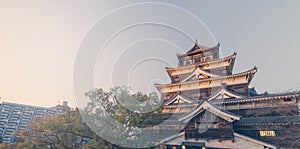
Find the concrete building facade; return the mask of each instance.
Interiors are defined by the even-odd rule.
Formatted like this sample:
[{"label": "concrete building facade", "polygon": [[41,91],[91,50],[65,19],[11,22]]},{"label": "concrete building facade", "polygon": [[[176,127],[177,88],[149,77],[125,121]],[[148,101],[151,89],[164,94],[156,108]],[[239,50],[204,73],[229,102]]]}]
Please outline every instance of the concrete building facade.
[{"label": "concrete building facade", "polygon": [[68,104],[65,100],[62,105],[58,105],[54,107],[50,107],[48,108],[21,104],[6,102],[2,102],[0,105],[0,134],[4,143],[11,143],[14,141],[14,137],[13,132],[16,130],[21,130],[26,129],[29,125],[29,124],[33,122],[34,118],[38,117],[53,116],[63,114],[67,111],[65,110],[68,105]]}]

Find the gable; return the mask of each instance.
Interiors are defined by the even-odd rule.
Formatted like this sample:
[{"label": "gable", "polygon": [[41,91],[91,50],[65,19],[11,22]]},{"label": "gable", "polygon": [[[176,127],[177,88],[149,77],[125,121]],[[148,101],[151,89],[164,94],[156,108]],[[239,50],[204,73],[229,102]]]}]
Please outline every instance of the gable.
[{"label": "gable", "polygon": [[165,105],[177,104],[192,103],[194,102],[186,97],[180,96],[182,95],[177,94],[177,95],[165,103]]},{"label": "gable", "polygon": [[227,90],[226,87],[221,87],[221,89],[220,89],[209,97],[208,100],[209,101],[218,99],[216,100],[219,100],[229,98],[244,98],[244,96],[234,92]]},{"label": "gable", "polygon": [[240,118],[240,117],[234,114],[227,111],[224,111],[210,104],[206,101],[204,101],[197,106],[191,110],[191,111],[179,118],[179,121],[182,121],[186,123],[190,121],[190,120],[206,110],[207,110],[216,115],[220,117],[229,122],[234,122],[232,121],[239,120]]},{"label": "gable", "polygon": [[184,82],[194,80],[198,80],[208,78],[213,78],[220,77],[219,75],[213,74],[208,72],[204,70],[199,67],[196,67],[194,71],[193,71],[188,75],[184,78],[183,78],[181,82]]},{"label": "gable", "polygon": [[[209,133],[208,130],[209,129],[221,129],[223,130],[228,129],[232,130],[232,126],[231,122],[228,121],[219,116],[218,116],[211,112],[207,110],[204,110],[204,111],[200,113],[189,121],[186,126],[184,130],[197,130],[197,132],[202,133]],[[204,135],[205,135],[206,134],[201,134]],[[202,136],[204,137],[206,136]]]}]

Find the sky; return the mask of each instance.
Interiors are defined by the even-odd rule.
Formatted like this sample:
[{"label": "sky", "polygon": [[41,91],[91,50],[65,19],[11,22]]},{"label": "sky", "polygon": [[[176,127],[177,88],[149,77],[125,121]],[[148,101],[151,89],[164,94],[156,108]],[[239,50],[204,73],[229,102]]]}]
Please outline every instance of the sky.
[{"label": "sky", "polygon": [[[73,90],[74,66],[81,43],[92,29],[103,17],[112,18],[108,13],[126,5],[134,4],[142,2],[158,2],[170,4],[183,8],[200,19],[205,24],[192,26],[191,22],[187,21],[176,13],[170,19],[174,26],[180,26],[189,33],[191,39],[197,39],[199,43],[211,46],[219,42],[221,46],[221,56],[228,56],[234,52],[238,53],[235,65],[234,72],[242,72],[257,66],[258,70],[250,86],[255,86],[259,92],[278,92],[293,88],[300,88],[300,81],[298,65],[300,30],[300,2],[296,0],[261,0],[243,1],[230,0],[222,1],[218,0],[202,1],[195,0],[185,1],[176,0],[168,1],[125,0],[113,1],[106,0],[98,1],[55,1],[33,0],[24,1],[2,0],[0,4],[0,96],[2,101],[12,102],[49,107],[55,105],[64,100],[68,101],[71,106],[76,106],[76,98]],[[157,82],[169,82],[168,77],[163,68],[167,66],[177,66],[176,53],[182,53],[188,50],[193,46],[193,42],[172,29],[152,25],[136,26],[117,35],[107,46],[102,54],[98,56],[98,60],[95,67],[95,87],[109,88],[113,85],[121,85],[123,80],[134,87],[146,86],[145,89]],[[105,33],[113,32],[113,26],[121,22],[132,21],[141,16],[166,16],[170,10],[166,9],[154,11],[146,9],[135,9],[138,13],[131,15],[123,15],[116,13],[120,18],[113,25],[109,24],[105,26]],[[205,25],[209,28],[215,40],[205,31]],[[146,55],[149,59],[144,61]],[[141,84],[143,79],[146,83]]]}]

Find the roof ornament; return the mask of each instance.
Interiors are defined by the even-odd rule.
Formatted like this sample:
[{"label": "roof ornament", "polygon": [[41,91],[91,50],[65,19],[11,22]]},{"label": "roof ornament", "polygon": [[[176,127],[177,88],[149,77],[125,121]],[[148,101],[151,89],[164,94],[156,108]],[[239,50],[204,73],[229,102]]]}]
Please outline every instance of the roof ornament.
[{"label": "roof ornament", "polygon": [[199,44],[197,39],[195,39],[195,47],[200,48]]}]

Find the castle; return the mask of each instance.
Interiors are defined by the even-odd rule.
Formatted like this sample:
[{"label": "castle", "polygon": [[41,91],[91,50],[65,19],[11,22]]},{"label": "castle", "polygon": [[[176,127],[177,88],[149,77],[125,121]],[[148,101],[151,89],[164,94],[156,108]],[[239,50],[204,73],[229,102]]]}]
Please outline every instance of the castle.
[{"label": "castle", "polygon": [[300,92],[296,92],[272,94],[266,93],[258,94],[254,88],[248,88],[257,70],[257,66],[247,71],[238,73],[233,73],[233,69],[236,57],[236,53],[224,58],[219,58],[219,53],[220,43],[212,47],[208,47],[200,45],[196,41],[194,46],[190,50],[183,54],[177,54],[179,63],[177,68],[165,68],[171,80],[171,84],[155,84],[155,87],[160,91],[163,101],[163,114],[170,117],[159,130],[165,133],[178,131],[175,133],[169,133],[170,135],[160,141],[162,147],[169,149],[214,148],[300,148],[300,131],[299,102]]}]

